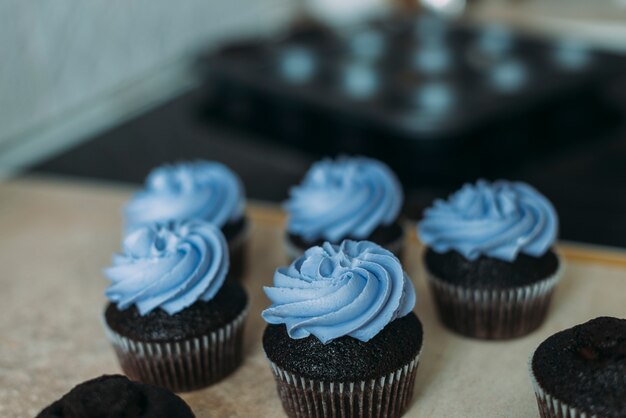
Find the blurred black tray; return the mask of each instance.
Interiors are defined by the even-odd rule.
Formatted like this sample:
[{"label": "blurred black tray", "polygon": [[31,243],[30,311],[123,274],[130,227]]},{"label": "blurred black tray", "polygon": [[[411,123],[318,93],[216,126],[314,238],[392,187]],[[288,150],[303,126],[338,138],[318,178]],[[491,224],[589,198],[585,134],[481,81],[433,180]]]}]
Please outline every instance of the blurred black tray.
[{"label": "blurred black tray", "polygon": [[521,35],[496,26],[483,28],[451,24],[423,17],[391,17],[339,32],[320,26],[298,28],[275,38],[233,44],[203,58],[200,66],[206,85],[205,116],[266,134],[272,138],[324,154],[343,152],[373,154],[390,162],[405,180],[427,177],[430,184],[483,175],[501,175],[516,162],[569,146],[612,127],[618,116],[603,98],[603,88],[610,79],[624,69],[624,59],[568,41],[550,41]]}]

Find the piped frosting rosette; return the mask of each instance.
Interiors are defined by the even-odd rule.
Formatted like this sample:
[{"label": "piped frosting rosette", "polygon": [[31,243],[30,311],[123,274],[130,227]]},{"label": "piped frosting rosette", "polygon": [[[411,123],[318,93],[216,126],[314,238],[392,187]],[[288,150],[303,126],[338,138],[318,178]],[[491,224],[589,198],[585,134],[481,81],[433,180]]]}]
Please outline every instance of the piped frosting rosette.
[{"label": "piped frosting rosette", "polygon": [[198,300],[207,301],[214,297],[223,284],[228,270],[229,262],[227,246],[224,237],[218,228],[211,224],[199,221],[192,221],[186,223],[143,227],[128,235],[123,242],[124,253],[114,256],[112,267],[105,269],[105,274],[113,283],[106,291],[106,296],[122,310],[134,304],[142,316],[157,308],[161,308],[170,315],[180,311]]},{"label": "piped frosting rosette", "polygon": [[439,253],[455,250],[469,260],[476,260],[481,254],[506,261],[513,261],[520,252],[537,258],[542,255],[555,243],[558,231],[558,219],[555,209],[547,199],[530,185],[519,182],[497,181],[493,183],[480,180],[475,184],[466,184],[447,200],[437,200],[432,207],[425,211],[423,220],[418,227],[418,234],[423,243]]},{"label": "piped frosting rosette", "polygon": [[221,228],[227,223],[241,218],[244,214],[245,198],[243,186],[236,174],[223,164],[215,162],[197,161],[161,166],[153,170],[147,177],[144,189],[133,196],[124,208],[124,213],[127,229],[132,231],[138,227],[148,225],[155,222],[181,221],[185,220],[198,219],[213,223]]},{"label": "piped frosting rosette", "polygon": [[[103,272],[112,281],[105,293],[110,302],[105,312],[105,329],[125,373],[132,379],[157,385],[176,391],[187,391],[204,387],[223,379],[241,364],[242,356],[243,324],[247,313],[247,297],[243,289],[234,282],[225,283],[229,267],[229,255],[226,241],[219,227],[203,221],[196,220],[179,223],[156,224],[139,228],[125,237],[123,244],[123,252],[114,256],[112,265]],[[235,309],[224,308],[234,303]]]},{"label": "piped frosting rosette", "polygon": [[290,337],[296,339],[305,338],[312,334],[324,344],[343,336],[350,336],[362,341],[368,341],[392,321],[408,314],[414,307],[416,298],[413,284],[403,270],[399,260],[389,251],[373,243],[365,241],[358,242],[347,240],[338,245],[326,244],[308,250],[288,267],[278,269],[274,276],[274,287],[264,287],[265,293],[272,302],[271,306],[261,314],[269,324],[285,324]]},{"label": "piped frosting rosette", "polygon": [[402,188],[394,173],[383,162],[363,157],[341,157],[335,160],[329,159],[318,162],[312,166],[299,186],[292,188],[289,199],[284,206],[289,213],[288,232],[297,235],[310,242],[322,239],[332,242],[337,242],[347,237],[366,239],[379,225],[389,225],[397,219],[403,200]]}]

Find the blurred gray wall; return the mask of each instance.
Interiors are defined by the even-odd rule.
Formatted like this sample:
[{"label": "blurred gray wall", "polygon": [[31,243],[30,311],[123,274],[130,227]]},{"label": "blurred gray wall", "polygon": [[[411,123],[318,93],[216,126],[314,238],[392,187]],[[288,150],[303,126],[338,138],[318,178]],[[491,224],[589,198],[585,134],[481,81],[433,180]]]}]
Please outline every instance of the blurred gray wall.
[{"label": "blurred gray wall", "polygon": [[159,102],[190,86],[189,62],[193,54],[222,39],[278,29],[294,15],[296,0],[1,0],[0,5],[0,175],[62,149],[120,120]]}]

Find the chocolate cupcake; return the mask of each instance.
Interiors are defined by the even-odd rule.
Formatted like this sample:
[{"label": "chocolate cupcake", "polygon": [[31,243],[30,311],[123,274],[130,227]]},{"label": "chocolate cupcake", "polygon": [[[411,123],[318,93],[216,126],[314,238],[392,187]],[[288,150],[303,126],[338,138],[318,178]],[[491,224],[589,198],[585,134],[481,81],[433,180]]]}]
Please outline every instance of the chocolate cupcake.
[{"label": "chocolate cupcake", "polygon": [[404,231],[398,217],[404,200],[401,186],[394,173],[383,162],[363,157],[340,157],[335,160],[326,159],[316,163],[311,167],[301,184],[290,191],[290,197],[285,206],[288,213],[286,244],[287,253],[291,260],[301,256],[308,247],[321,245],[325,242],[339,244],[344,240],[366,240],[374,242],[386,248],[401,258],[404,240]]},{"label": "chocolate cupcake", "polygon": [[133,195],[124,208],[125,225],[128,233],[140,227],[153,224],[197,219],[213,223],[221,229],[228,242],[231,268],[229,274],[229,278],[238,279],[243,276],[245,264],[245,251],[248,232],[248,222],[245,216],[245,194],[243,186],[237,175],[224,165],[216,162],[196,161],[161,166],[151,171],[146,180],[144,189]]},{"label": "chocolate cupcake", "polygon": [[626,319],[607,317],[600,317],[553,335],[540,344],[532,356],[530,363],[530,375],[537,400],[541,418],[569,418],[598,417],[611,418],[626,417]]},{"label": "chocolate cupcake", "polygon": [[124,372],[133,379],[161,386],[176,391],[188,391],[204,387],[219,381],[235,370],[242,361],[243,324],[247,313],[248,299],[244,289],[237,283],[225,280],[228,270],[228,249],[223,235],[215,225],[200,221],[160,226],[142,227],[128,235],[124,241],[124,253],[114,257],[112,266],[105,270],[105,274],[113,283],[105,292],[110,301],[104,313],[105,328]]},{"label": "chocolate cupcake", "polygon": [[401,416],[411,401],[423,338],[422,325],[412,311],[415,303],[415,292],[412,283],[404,271],[398,259],[389,251],[371,242],[344,241],[339,247],[328,243],[310,249],[288,267],[279,268],[274,275],[274,287],[266,287],[265,292],[273,304],[261,314],[268,324],[263,336],[263,347],[275,377],[279,396],[288,417],[392,418]]},{"label": "chocolate cupcake", "polygon": [[84,382],[78,385],[60,399],[56,401],[39,413],[36,418],[173,418],[195,418],[189,406],[180,397],[165,389],[151,385],[130,381],[127,377],[119,375],[103,375],[103,376]]},{"label": "chocolate cupcake", "polygon": [[558,220],[555,210],[549,201],[532,187],[524,183],[501,181],[490,183],[480,180],[475,185],[467,184],[446,201],[438,200],[426,212],[418,227],[418,236],[427,247],[424,257],[427,276],[441,320],[448,328],[466,336],[485,339],[505,339],[518,337],[529,333],[541,325],[546,317],[554,289],[562,274],[562,262],[552,248],[557,236]]}]

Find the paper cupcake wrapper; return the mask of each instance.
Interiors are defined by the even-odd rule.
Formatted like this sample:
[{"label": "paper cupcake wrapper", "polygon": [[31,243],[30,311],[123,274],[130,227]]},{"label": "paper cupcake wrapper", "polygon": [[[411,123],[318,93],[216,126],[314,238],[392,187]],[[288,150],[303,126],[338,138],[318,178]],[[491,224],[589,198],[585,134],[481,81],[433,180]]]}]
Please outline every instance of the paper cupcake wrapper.
[{"label": "paper cupcake wrapper", "polygon": [[[403,232],[400,238],[388,244],[383,247],[395,254],[398,259],[402,260],[404,249],[404,240],[405,236]],[[291,243],[287,236],[283,239],[285,251],[290,262],[296,259],[305,253],[299,248]]]},{"label": "paper cupcake wrapper", "polygon": [[210,385],[220,380],[235,370],[242,363],[242,350],[243,328],[247,311],[247,307],[237,318],[230,323],[206,335],[179,341],[169,342],[142,342],[125,337],[114,331],[105,323],[106,333],[114,348],[123,371],[131,379],[160,386],[176,392],[190,391]]},{"label": "paper cupcake wrapper", "polygon": [[534,352],[529,361],[529,372],[532,384],[535,394],[541,418],[598,418],[598,416],[594,414],[589,414],[567,404],[554,397],[542,388],[537,381],[532,369],[532,359],[534,355]]},{"label": "paper cupcake wrapper", "polygon": [[270,360],[270,367],[274,374],[277,386],[278,393],[285,411],[290,418],[391,418],[400,417],[408,406],[412,398],[419,359],[419,353],[414,359],[403,367],[380,378],[353,382],[326,382],[302,377],[282,369]]},{"label": "paper cupcake wrapper", "polygon": [[507,289],[470,289],[448,283],[427,271],[428,281],[432,290],[440,319],[449,328],[463,335],[475,338],[486,339],[507,339],[519,337],[528,334],[540,326],[544,321],[547,314],[554,289],[562,276],[564,268],[559,258],[559,268],[555,274],[545,279],[530,285]]}]

